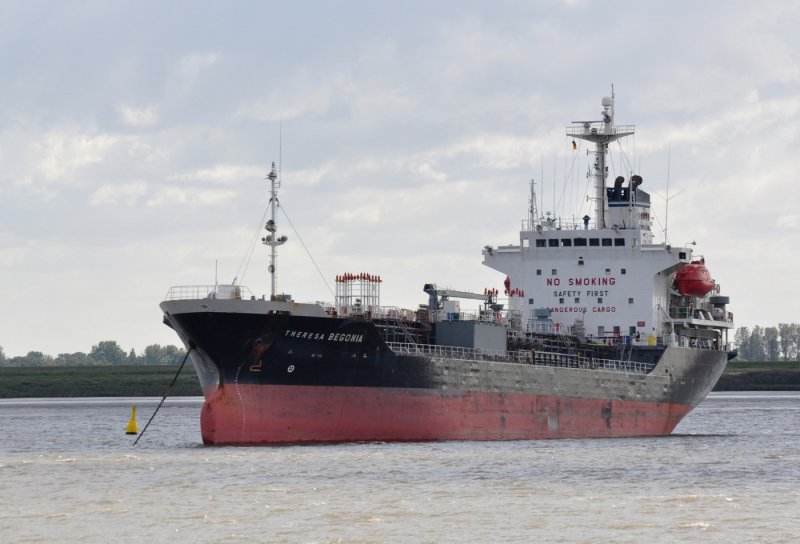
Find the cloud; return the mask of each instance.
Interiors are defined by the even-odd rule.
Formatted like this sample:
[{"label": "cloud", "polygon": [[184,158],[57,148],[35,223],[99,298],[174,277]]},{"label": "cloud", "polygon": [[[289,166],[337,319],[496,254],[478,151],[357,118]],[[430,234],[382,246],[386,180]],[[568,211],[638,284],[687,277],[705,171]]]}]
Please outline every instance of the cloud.
[{"label": "cloud", "polygon": [[164,187],[158,190],[147,200],[146,205],[149,207],[172,206],[177,205],[206,206],[220,204],[233,199],[236,195],[235,191],[225,190],[209,190],[207,189],[199,190],[172,186],[170,187]]},{"label": "cloud", "polygon": [[[418,97],[391,82],[357,78],[348,66],[336,66],[314,73],[306,68],[300,68],[282,78],[279,85],[268,92],[242,101],[234,110],[234,118],[261,121],[283,121],[309,116],[339,116],[347,119],[349,123],[374,124],[379,120],[407,118],[419,106]],[[378,63],[371,55],[361,61],[370,64],[376,62],[375,70],[381,70],[387,63]]]},{"label": "cloud", "polygon": [[187,173],[171,175],[167,177],[168,180],[179,181],[198,181],[230,184],[241,183],[258,179],[264,179],[268,173],[263,166],[250,166],[226,164],[220,164],[207,168],[203,168]]},{"label": "cloud", "polygon": [[[86,350],[110,331],[137,347],[176,340],[153,316],[154,302],[171,281],[212,276],[216,257],[235,262],[263,211],[269,161],[260,162],[268,148],[278,157],[278,120],[284,120],[282,201],[323,270],[364,269],[384,275],[386,304],[416,304],[420,279],[479,290],[496,273],[479,265],[481,247],[517,241],[519,221],[526,215],[529,178],[535,177],[540,207],[570,214],[586,202],[586,145],[573,154],[563,129],[571,119],[597,118],[600,99],[615,82],[619,123],[637,123],[637,135],[622,142],[651,194],[666,194],[668,146],[670,150],[670,235],[677,244],[696,239],[727,286],[744,285],[731,295],[741,319],[793,320],[790,306],[767,304],[791,286],[791,274],[779,275],[767,291],[747,289],[753,250],[763,267],[800,267],[788,248],[796,247],[800,221],[796,208],[793,158],[800,141],[800,65],[794,21],[800,13],[790,2],[750,5],[745,2],[687,4],[680,10],[667,3],[628,4],[611,0],[602,28],[605,47],[601,61],[585,55],[597,45],[598,19],[585,0],[538,3],[511,2],[491,11],[476,5],[409,4],[401,10],[355,9],[323,2],[313,5],[320,17],[308,24],[308,6],[196,8],[189,26],[183,13],[148,5],[79,10],[55,25],[34,25],[40,10],[22,6],[10,15],[8,42],[18,54],[3,67],[5,100],[0,106],[0,215],[5,220],[0,247],[14,250],[0,256],[8,279],[0,295],[12,310],[1,324],[6,352]],[[31,301],[53,267],[79,254],[62,277],[93,278],[78,242],[97,249],[95,265],[117,267],[106,281],[132,285],[130,304],[139,309],[117,315],[71,298],[78,289],[63,289],[43,312],[42,326],[57,331],[46,343],[17,324],[33,320]],[[280,222],[293,242],[282,248],[282,283],[294,282],[297,300],[314,300],[308,286],[318,278],[285,221]],[[127,259],[104,250],[127,240],[136,240]],[[253,277],[267,287],[264,253]],[[620,165],[616,146],[611,168],[627,177],[630,164]],[[654,195],[654,212],[663,222],[664,200]],[[71,315],[69,322],[48,317],[53,307]],[[76,344],[75,336],[89,332],[88,345]],[[567,176],[570,204],[561,205]],[[98,42],[97,29],[116,29]],[[271,33],[262,33],[264,20],[272,20]]]},{"label": "cloud", "polygon": [[0,267],[3,267],[11,269],[16,266],[24,266],[29,257],[33,249],[28,247],[11,247],[12,240],[8,237],[4,236],[0,236],[0,247],[3,247],[3,250],[0,254]]},{"label": "cloud", "polygon": [[139,128],[152,126],[158,123],[159,119],[158,110],[156,106],[147,106],[138,108],[131,106],[123,105],[118,107],[118,110],[123,123],[129,126]]},{"label": "cloud", "polygon": [[45,133],[34,145],[35,152],[38,157],[36,168],[45,181],[69,183],[76,182],[75,172],[82,167],[103,161],[105,155],[119,140],[116,136],[109,134],[88,134],[80,130],[69,128],[56,128]]},{"label": "cloud", "polygon": [[105,185],[97,189],[90,197],[89,202],[91,206],[95,206],[116,205],[121,204],[127,206],[132,206],[138,203],[140,199],[147,191],[147,185],[143,182],[136,182],[119,185]]},{"label": "cloud", "polygon": [[368,205],[349,208],[335,212],[334,217],[343,223],[359,226],[368,225],[376,225],[380,223],[384,214],[382,209],[385,206],[373,202]]},{"label": "cloud", "polygon": [[188,55],[180,59],[179,66],[179,73],[183,81],[189,84],[193,84],[203,71],[217,63],[221,55],[215,52],[215,53],[194,54]]},{"label": "cloud", "polygon": [[500,134],[492,134],[486,133],[449,143],[442,147],[424,153],[434,159],[453,159],[466,156],[470,157],[472,162],[488,168],[501,170],[519,167],[524,164],[530,164],[532,159],[532,151],[537,148],[537,140],[532,138],[524,138]]},{"label": "cloud", "polygon": [[421,162],[410,166],[411,170],[417,178],[427,179],[436,182],[443,182],[447,181],[447,174],[439,170],[433,165],[427,162]]},{"label": "cloud", "polygon": [[783,227],[789,229],[796,229],[800,228],[800,215],[796,214],[792,214],[788,215],[783,215],[778,217],[776,223],[777,221],[778,226]]},{"label": "cloud", "polygon": [[282,179],[293,186],[305,187],[311,187],[320,185],[328,178],[336,174],[337,168],[333,160],[318,166],[309,168],[294,170],[287,170],[282,173]]},{"label": "cloud", "polygon": [[[161,98],[164,103],[163,107],[179,108],[191,105],[191,99],[195,97],[200,96],[214,88],[214,82],[209,78],[205,82],[204,77],[209,70],[218,63],[222,55],[216,51],[208,53],[194,53],[182,56],[176,60],[169,59],[171,72],[166,76],[164,93]],[[197,84],[203,79],[205,84],[211,81],[208,85]]]},{"label": "cloud", "polygon": [[306,115],[321,114],[327,110],[331,101],[330,89],[320,85],[308,85],[302,84],[293,88],[288,81],[286,86],[262,96],[240,104],[235,110],[234,117],[238,119],[244,119],[256,121],[286,121]]},{"label": "cloud", "polygon": [[20,188],[35,196],[41,200],[45,201],[49,201],[55,198],[59,194],[55,190],[49,187],[45,184],[39,181],[35,181],[29,177],[19,178],[15,179],[13,184],[15,188]]}]

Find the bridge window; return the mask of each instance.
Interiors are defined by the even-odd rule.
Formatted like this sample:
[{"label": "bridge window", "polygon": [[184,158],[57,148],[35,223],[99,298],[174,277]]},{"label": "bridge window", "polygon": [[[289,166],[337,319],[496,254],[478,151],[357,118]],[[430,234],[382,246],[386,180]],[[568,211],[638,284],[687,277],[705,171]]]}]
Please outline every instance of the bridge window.
[{"label": "bridge window", "polygon": [[612,239],[610,238],[603,238],[602,241],[602,246],[605,247],[611,247],[612,245]]},{"label": "bridge window", "polygon": [[559,247],[559,240],[557,239],[549,239],[548,242],[548,246],[551,247]]},{"label": "bridge window", "polygon": [[571,247],[572,245],[572,240],[566,238],[561,240],[562,246],[563,247]]},{"label": "bridge window", "polygon": [[600,240],[597,238],[590,238],[589,241],[589,246],[594,247],[599,247],[600,243]]},{"label": "bridge window", "polygon": [[585,247],[587,244],[587,239],[585,238],[575,238],[574,241],[574,245],[577,247]]},{"label": "bridge window", "polygon": [[623,238],[615,238],[614,241],[614,245],[615,247],[624,246],[625,244],[625,239]]},{"label": "bridge window", "polygon": [[536,246],[537,248],[541,248],[546,247],[546,240],[542,239],[537,239],[536,242]]}]

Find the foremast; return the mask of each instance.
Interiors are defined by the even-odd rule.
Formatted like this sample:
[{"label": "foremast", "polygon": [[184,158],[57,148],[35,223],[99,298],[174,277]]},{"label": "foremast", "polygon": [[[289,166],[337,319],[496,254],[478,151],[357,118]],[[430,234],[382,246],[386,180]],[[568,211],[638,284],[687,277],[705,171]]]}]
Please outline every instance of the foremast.
[{"label": "foremast", "polygon": [[271,300],[275,300],[277,289],[277,247],[284,244],[288,239],[286,236],[278,236],[277,232],[276,215],[276,210],[280,205],[277,194],[281,184],[280,179],[277,173],[274,161],[270,172],[266,177],[270,182],[270,198],[269,202],[270,210],[270,217],[265,226],[265,230],[269,233],[262,239],[262,243],[270,247],[270,263],[268,269],[271,279]]}]

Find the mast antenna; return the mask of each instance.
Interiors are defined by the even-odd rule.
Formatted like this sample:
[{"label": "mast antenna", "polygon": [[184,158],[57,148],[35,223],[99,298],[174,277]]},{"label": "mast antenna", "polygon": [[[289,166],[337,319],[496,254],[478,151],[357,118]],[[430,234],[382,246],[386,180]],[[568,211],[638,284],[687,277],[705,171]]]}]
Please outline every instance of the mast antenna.
[{"label": "mast antenna", "polygon": [[535,187],[535,182],[533,178],[531,178],[530,183],[530,189],[529,212],[529,229],[534,229],[537,222],[538,214],[538,208],[536,200]]},{"label": "mast antenna", "polygon": [[668,155],[666,183],[666,187],[667,193],[665,211],[665,223],[664,234],[665,244],[669,244],[668,233],[668,217],[670,194],[669,196],[670,176],[671,150],[671,142],[668,146]]}]

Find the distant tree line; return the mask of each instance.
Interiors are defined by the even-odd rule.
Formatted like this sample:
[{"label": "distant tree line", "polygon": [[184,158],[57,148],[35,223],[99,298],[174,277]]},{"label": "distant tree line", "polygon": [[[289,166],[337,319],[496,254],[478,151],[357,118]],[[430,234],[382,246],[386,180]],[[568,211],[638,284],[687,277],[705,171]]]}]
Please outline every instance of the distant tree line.
[{"label": "distant tree line", "polygon": [[751,331],[746,327],[741,327],[736,330],[734,339],[738,352],[738,359],[749,361],[789,361],[800,360],[800,324],[781,323],[776,327],[767,327],[755,326]]},{"label": "distant tree line", "polygon": [[[52,366],[56,365],[71,366],[114,365],[167,365],[180,363],[185,354],[185,350],[173,345],[164,346],[156,344],[148,345],[140,355],[133,349],[127,352],[121,348],[117,342],[109,340],[100,342],[92,347],[90,352],[61,353],[54,357],[38,351],[30,351],[25,356],[7,357],[0,345],[0,366]],[[748,361],[789,361],[800,360],[800,323],[782,323],[775,327],[754,326],[752,330],[746,327],[740,327],[735,331],[734,341],[738,351],[737,359]]]},{"label": "distant tree line", "polygon": [[90,352],[61,353],[54,357],[37,351],[30,351],[25,356],[7,357],[0,345],[0,366],[81,366],[104,365],[167,365],[180,363],[185,354],[184,350],[173,345],[163,346],[156,344],[147,346],[141,354],[137,354],[133,348],[128,353],[120,347],[116,341],[102,341],[92,347]]}]

